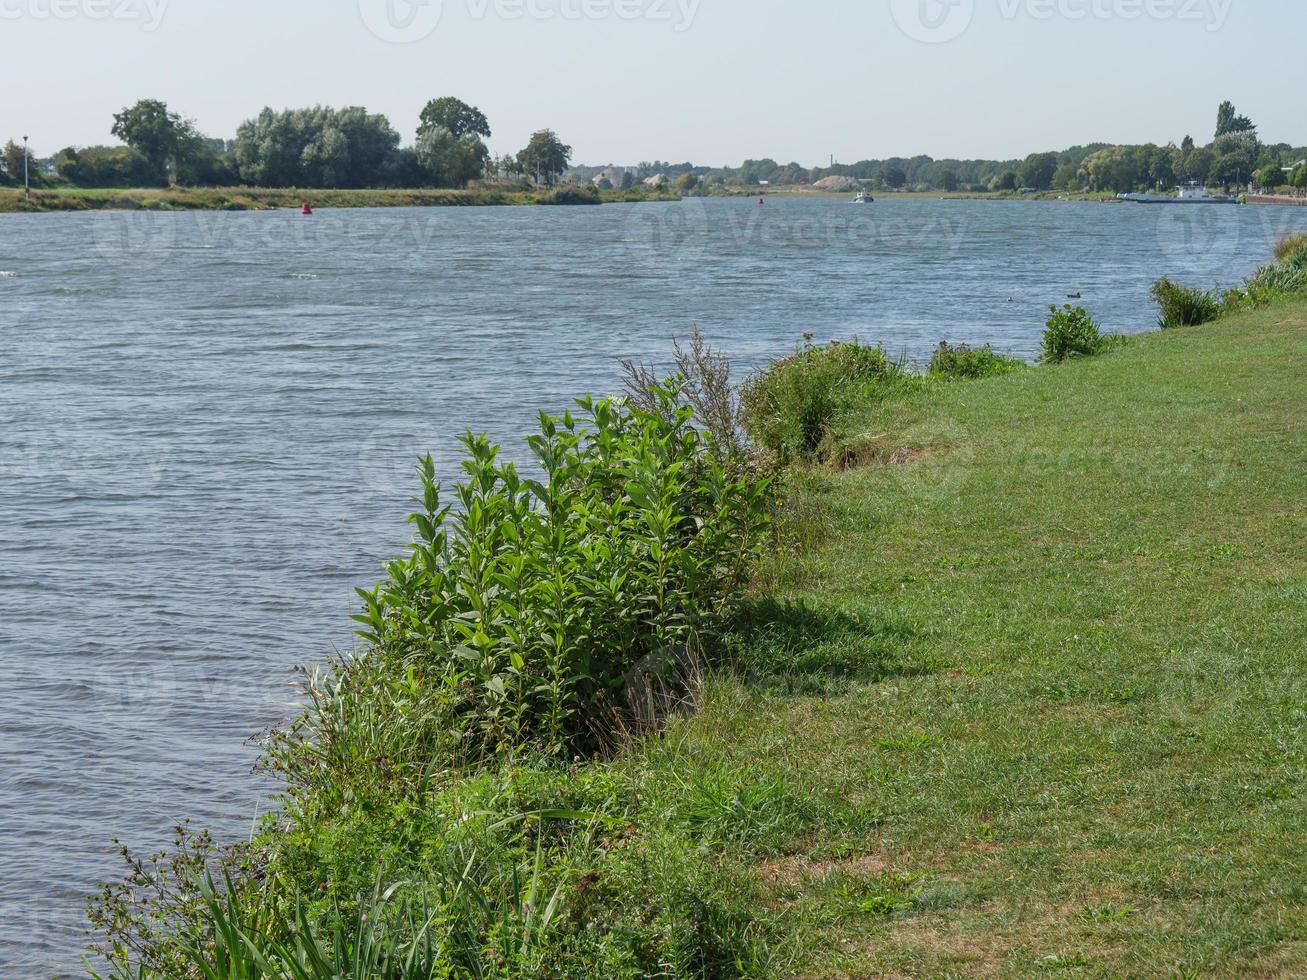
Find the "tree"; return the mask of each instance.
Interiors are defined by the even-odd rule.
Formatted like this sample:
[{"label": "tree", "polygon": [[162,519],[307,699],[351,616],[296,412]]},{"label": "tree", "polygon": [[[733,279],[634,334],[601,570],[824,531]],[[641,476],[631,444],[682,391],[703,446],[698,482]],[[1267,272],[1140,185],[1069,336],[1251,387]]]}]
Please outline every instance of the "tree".
[{"label": "tree", "polygon": [[457,137],[449,130],[442,127],[430,127],[419,134],[415,149],[418,162],[425,176],[424,182],[439,187],[464,187],[470,181],[484,175],[490,162],[490,153],[479,137],[473,134]]},{"label": "tree", "polygon": [[1148,175],[1150,183],[1156,187],[1171,188],[1177,181],[1176,166],[1180,152],[1173,146],[1153,148],[1148,163]]},{"label": "tree", "polygon": [[241,180],[251,184],[275,187],[301,186],[355,188],[383,185],[395,179],[402,161],[398,149],[400,137],[383,114],[371,114],[361,107],[333,108],[319,106],[313,108],[278,112],[265,108],[256,119],[245,121],[238,130],[233,152]]},{"label": "tree", "polygon": [[1301,189],[1307,189],[1307,165],[1300,165],[1294,171],[1291,177],[1290,182],[1294,188]]},{"label": "tree", "polygon": [[430,129],[438,127],[449,131],[457,140],[469,134],[489,139],[492,134],[486,116],[477,108],[456,98],[447,96],[428,102],[420,114],[419,135]]},{"label": "tree", "polygon": [[677,177],[673,183],[673,187],[679,194],[688,195],[694,192],[699,187],[699,179],[697,175],[691,172],[686,172]]},{"label": "tree", "polygon": [[1080,165],[1068,162],[1061,165],[1055,173],[1052,182],[1052,188],[1064,191],[1079,190],[1082,185],[1080,177]]},{"label": "tree", "polygon": [[[25,151],[24,145],[10,139],[0,153],[0,167],[9,181],[16,184],[22,184],[24,179],[24,165],[25,159],[31,161],[34,157],[29,149]],[[35,169],[28,164],[29,175],[35,176]]]},{"label": "tree", "polygon": [[629,169],[625,169],[621,178],[621,189],[626,190],[634,187],[635,179],[634,173]]},{"label": "tree", "polygon": [[1209,179],[1216,161],[1216,155],[1211,148],[1201,147],[1193,150],[1185,160],[1183,177],[1205,184]]},{"label": "tree", "polygon": [[180,151],[193,133],[192,127],[177,114],[169,111],[165,102],[145,98],[115,114],[111,134],[141,155],[147,162],[155,179],[166,182],[170,164],[174,163]]},{"label": "tree", "polygon": [[69,147],[62,150],[54,156],[54,167],[59,176],[75,186],[84,187],[133,187],[149,182],[153,176],[151,165],[140,154],[128,147],[94,146],[80,149]]},{"label": "tree", "polygon": [[950,169],[945,171],[940,179],[940,185],[943,190],[950,193],[957,191],[959,187],[960,182],[956,172]]},{"label": "tree", "polygon": [[1018,188],[1019,180],[1019,174],[1014,170],[1005,170],[990,181],[989,186],[989,190],[994,191],[1013,191]]},{"label": "tree", "polygon": [[907,175],[905,171],[901,166],[895,165],[890,165],[883,169],[881,173],[882,181],[885,187],[891,190],[896,190],[902,188],[907,182]]},{"label": "tree", "polygon": [[1219,106],[1217,125],[1215,136],[1219,138],[1224,135],[1242,133],[1254,131],[1256,127],[1248,117],[1237,114],[1236,108],[1232,102],[1226,101]]},{"label": "tree", "polygon": [[1262,154],[1257,163],[1257,177],[1259,185],[1264,188],[1272,189],[1281,186],[1287,182],[1287,176],[1284,172],[1280,155],[1268,147]]},{"label": "tree", "polygon": [[1085,167],[1090,179],[1091,188],[1101,191],[1126,192],[1135,189],[1144,175],[1140,169],[1140,157],[1131,147],[1115,146],[1098,151],[1085,161]]},{"label": "tree", "polygon": [[1183,140],[1181,146],[1182,153],[1186,156],[1195,149],[1195,141],[1191,135],[1186,135]]},{"label": "tree", "polygon": [[1261,147],[1254,131],[1244,131],[1225,135],[1216,139],[1210,147],[1216,158],[1211,179],[1224,182],[1228,185],[1245,184],[1250,181],[1256,169]]},{"label": "tree", "polygon": [[1019,171],[1019,179],[1021,186],[1041,190],[1048,190],[1052,185],[1053,178],[1058,168],[1058,155],[1052,152],[1032,154],[1026,158]]},{"label": "tree", "polygon": [[533,134],[528,144],[518,155],[518,164],[522,172],[534,177],[539,182],[551,186],[566,169],[571,158],[572,148],[564,144],[552,130],[544,129]]}]

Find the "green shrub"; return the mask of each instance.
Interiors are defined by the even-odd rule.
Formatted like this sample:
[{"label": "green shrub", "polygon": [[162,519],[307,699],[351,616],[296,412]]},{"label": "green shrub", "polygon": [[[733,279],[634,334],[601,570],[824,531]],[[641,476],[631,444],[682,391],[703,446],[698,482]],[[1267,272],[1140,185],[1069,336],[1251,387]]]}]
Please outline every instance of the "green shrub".
[{"label": "green shrub", "polygon": [[1060,363],[1075,357],[1099,354],[1108,346],[1109,340],[1103,335],[1099,326],[1085,308],[1066,305],[1060,309],[1055,306],[1050,307],[1050,314],[1042,342],[1041,363]]},{"label": "green shrub", "polygon": [[545,205],[597,205],[602,203],[602,199],[598,190],[592,186],[582,187],[577,187],[570,185],[564,185],[553,189],[539,199],[539,203]]},{"label": "green shrub", "polygon": [[743,425],[752,439],[784,461],[819,458],[840,424],[856,406],[884,397],[891,390],[902,385],[906,378],[901,366],[890,360],[882,349],[848,341],[822,348],[808,347],[754,374],[744,385],[741,394]]},{"label": "green shrub", "polygon": [[653,411],[616,400],[581,400],[581,418],[540,416],[541,432],[528,440],[542,477],[535,481],[498,462],[499,449],[483,437],[466,436],[465,480],[456,487],[457,511],[443,504],[432,460],[421,463],[423,509],[411,518],[418,535],[410,554],[389,564],[387,580],[364,596],[363,635],[390,678],[420,690],[443,738],[465,762],[523,748],[562,758],[594,750],[625,710],[625,687],[641,663],[673,661],[717,633],[756,553],[766,521],[766,480],[729,475],[710,435],[693,425],[694,410],[681,404],[679,387],[665,387]]},{"label": "green shrub", "polygon": [[975,379],[1007,374],[1021,369],[1026,366],[1021,360],[995,353],[990,347],[972,348],[965,344],[954,346],[942,341],[931,357],[929,372],[931,376],[952,379]]},{"label": "green shrub", "polygon": [[1176,283],[1164,276],[1151,287],[1152,298],[1159,308],[1159,326],[1163,329],[1200,325],[1217,319],[1222,314],[1221,297],[1217,291],[1207,291],[1194,287],[1187,287]]}]

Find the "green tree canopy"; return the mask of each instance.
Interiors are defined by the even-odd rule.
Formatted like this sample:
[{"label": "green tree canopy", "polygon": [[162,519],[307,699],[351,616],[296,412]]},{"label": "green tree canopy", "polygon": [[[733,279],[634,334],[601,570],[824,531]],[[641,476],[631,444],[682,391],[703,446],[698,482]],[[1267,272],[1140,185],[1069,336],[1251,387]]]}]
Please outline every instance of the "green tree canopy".
[{"label": "green tree canopy", "polygon": [[1020,185],[1038,190],[1048,190],[1051,186],[1059,165],[1058,154],[1049,152],[1032,154],[1025,159],[1018,172]]},{"label": "green tree canopy", "polygon": [[419,136],[427,130],[438,127],[447,130],[458,140],[469,134],[489,139],[492,134],[487,118],[479,109],[452,96],[448,96],[429,101],[420,114]]},{"label": "green tree canopy", "polygon": [[484,175],[491,160],[489,151],[478,135],[469,133],[460,137],[444,127],[430,126],[420,132],[415,149],[418,163],[423,172],[423,182],[439,187],[463,188],[470,181]]},{"label": "green tree canopy", "polygon": [[552,130],[544,129],[533,134],[527,146],[519,152],[517,160],[520,171],[547,185],[552,185],[566,169],[570,160],[572,148],[562,143],[558,136]]},{"label": "green tree canopy", "polygon": [[[25,153],[27,161],[35,158],[29,147],[26,152],[23,145],[10,138],[0,153],[0,169],[9,182],[20,184],[24,181],[24,169]],[[29,162],[29,175],[32,172]]]},{"label": "green tree canopy", "polygon": [[361,107],[336,108],[318,107],[278,112],[266,107],[257,118],[244,122],[238,130],[234,153],[241,181],[269,187],[298,186],[356,188],[387,185],[391,180],[401,159],[398,152],[400,137],[383,114],[371,114]]},{"label": "green tree canopy", "polygon": [[1251,132],[1256,129],[1255,125],[1247,116],[1239,115],[1233,103],[1225,100],[1219,107],[1217,125],[1215,134],[1218,138],[1225,135]]},{"label": "green tree canopy", "polygon": [[164,101],[144,99],[114,115],[114,124],[110,133],[146,159],[155,179],[166,180],[169,168],[183,150],[192,146],[195,134],[192,126],[179,115],[170,111]]}]

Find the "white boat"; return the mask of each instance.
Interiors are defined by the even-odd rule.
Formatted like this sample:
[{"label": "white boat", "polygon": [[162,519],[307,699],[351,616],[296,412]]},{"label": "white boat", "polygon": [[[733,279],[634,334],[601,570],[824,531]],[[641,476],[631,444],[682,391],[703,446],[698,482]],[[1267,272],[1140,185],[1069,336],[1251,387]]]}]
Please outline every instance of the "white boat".
[{"label": "white boat", "polygon": [[1149,204],[1232,204],[1237,203],[1237,199],[1224,195],[1212,195],[1207,188],[1196,181],[1191,181],[1188,185],[1178,186],[1176,195],[1148,194],[1133,193],[1118,195],[1121,200],[1134,203]]},{"label": "white boat", "polygon": [[856,196],[852,203],[857,204],[867,204],[874,203],[874,197],[865,190],[861,190]]}]

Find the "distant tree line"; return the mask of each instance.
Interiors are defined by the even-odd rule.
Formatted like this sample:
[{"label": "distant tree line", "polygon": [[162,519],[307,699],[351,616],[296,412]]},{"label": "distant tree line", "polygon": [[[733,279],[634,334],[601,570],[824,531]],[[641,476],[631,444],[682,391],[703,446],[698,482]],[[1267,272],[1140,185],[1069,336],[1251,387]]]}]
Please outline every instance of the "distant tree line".
[{"label": "distant tree line", "polygon": [[[645,161],[611,179],[605,174],[617,168],[568,168],[572,150],[550,129],[539,130],[518,154],[493,157],[484,142],[492,135],[487,118],[477,107],[449,96],[432,100],[422,109],[412,145],[406,145],[386,117],[359,107],[264,110],[240,126],[233,141],[209,138],[160,100],[143,100],[115,115],[111,132],[124,145],[63,148],[31,175],[36,185],[58,182],[84,187],[131,187],[163,185],[359,188],[375,187],[456,188],[480,178],[528,179],[549,186],[563,178],[630,185],[661,174],[683,193],[712,193],[716,188],[811,184],[833,175],[866,181],[875,189],[966,191],[1090,191],[1121,192],[1164,188],[1186,181],[1233,187],[1255,182],[1265,188],[1289,186],[1307,190],[1307,148],[1261,144],[1255,124],[1228,101],[1219,106],[1214,138],[1204,146],[1187,136],[1180,144],[1118,145],[1095,143],[1030,155],[1019,161],[937,159],[924,155],[810,168],[769,159],[747,160],[737,168],[710,168],[688,162]],[[22,184],[23,147],[11,140],[0,153],[0,183]]]},{"label": "distant tree line", "polygon": [[[1307,158],[1307,148],[1294,148],[1288,144],[1265,145],[1260,142],[1255,124],[1227,101],[1219,109],[1215,134],[1211,142],[1201,147],[1189,136],[1179,145],[1120,145],[1093,143],[1007,161],[936,159],[926,155],[808,168],[794,162],[782,164],[772,159],[747,160],[737,168],[697,167],[691,164],[643,163],[637,168],[637,178],[660,172],[675,184],[689,174],[700,192],[711,192],[714,187],[746,187],[812,184],[828,176],[845,176],[868,182],[873,189],[965,191],[1099,191],[1122,192],[1166,188],[1191,180],[1211,185],[1242,186],[1255,181],[1265,187],[1290,185],[1307,189],[1307,167],[1284,172]],[[578,169],[577,175],[585,180],[599,173],[601,168]]]},{"label": "distant tree line", "polygon": [[[359,107],[274,110],[268,107],[239,127],[234,140],[213,139],[201,134],[193,122],[170,110],[163,101],[144,99],[116,114],[110,133],[124,145],[65,148],[53,155],[47,168],[33,168],[34,184],[64,183],[82,187],[199,186],[235,186],[342,188],[458,188],[485,177],[526,178],[551,186],[567,168],[572,151],[549,129],[537,131],[519,154],[493,158],[484,141],[492,135],[488,119],[479,109],[451,96],[431,100],[422,110],[412,146],[401,146],[401,136],[384,116]],[[11,141],[0,156],[0,182],[22,184],[23,148]]]}]

